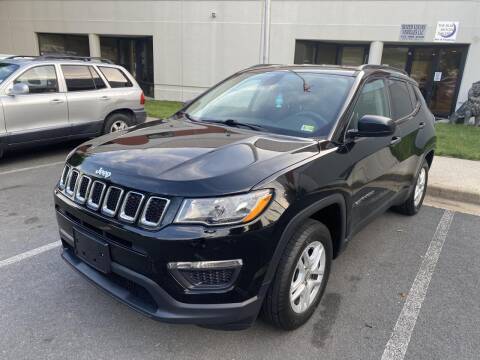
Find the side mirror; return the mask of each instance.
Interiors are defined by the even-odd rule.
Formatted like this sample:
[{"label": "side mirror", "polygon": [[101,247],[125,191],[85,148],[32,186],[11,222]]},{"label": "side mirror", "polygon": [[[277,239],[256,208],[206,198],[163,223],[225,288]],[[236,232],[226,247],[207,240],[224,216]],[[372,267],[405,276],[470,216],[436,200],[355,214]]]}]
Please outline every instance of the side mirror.
[{"label": "side mirror", "polygon": [[29,87],[27,84],[21,83],[15,83],[12,88],[8,91],[8,95],[19,95],[28,94],[29,92]]},{"label": "side mirror", "polygon": [[396,129],[396,125],[394,121],[387,117],[375,115],[364,115],[358,122],[358,130],[349,130],[346,135],[351,138],[360,137],[383,137],[390,136],[394,134]]}]

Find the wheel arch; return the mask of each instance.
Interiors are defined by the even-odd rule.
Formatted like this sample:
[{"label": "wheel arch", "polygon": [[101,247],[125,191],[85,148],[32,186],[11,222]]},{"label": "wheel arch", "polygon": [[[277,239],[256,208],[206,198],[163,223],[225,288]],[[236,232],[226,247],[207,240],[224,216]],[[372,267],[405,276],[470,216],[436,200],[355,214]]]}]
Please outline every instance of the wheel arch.
[{"label": "wheel arch", "polygon": [[[338,192],[327,196],[303,209],[294,216],[288,223],[283,231],[274,253],[265,277],[264,284],[271,282],[274,276],[284,250],[289,240],[295,231],[302,222],[309,218],[320,221],[328,228],[331,233],[334,251],[334,258],[338,255],[344,246],[346,237],[346,202],[344,196]],[[329,219],[334,219],[336,223],[324,223]]]}]

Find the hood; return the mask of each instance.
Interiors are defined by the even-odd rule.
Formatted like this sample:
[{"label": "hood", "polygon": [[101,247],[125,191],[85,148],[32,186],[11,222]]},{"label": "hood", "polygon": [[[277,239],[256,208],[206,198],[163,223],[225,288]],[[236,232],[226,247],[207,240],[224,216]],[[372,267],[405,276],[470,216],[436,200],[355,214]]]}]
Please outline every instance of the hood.
[{"label": "hood", "polygon": [[105,177],[114,183],[143,191],[166,195],[189,196],[208,196],[246,191],[265,178],[291,165],[318,153],[318,143],[314,140],[272,135],[243,129],[177,119],[144,124],[121,133],[111,134],[94,139],[79,146],[68,161],[82,171],[95,177]]}]

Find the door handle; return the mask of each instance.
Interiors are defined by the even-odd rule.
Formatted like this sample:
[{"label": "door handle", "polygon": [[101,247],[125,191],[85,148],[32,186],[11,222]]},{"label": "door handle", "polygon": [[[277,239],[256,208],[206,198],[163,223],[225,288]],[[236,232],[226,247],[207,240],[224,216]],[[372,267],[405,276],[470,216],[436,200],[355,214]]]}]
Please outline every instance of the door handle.
[{"label": "door handle", "polygon": [[103,100],[108,100],[111,98],[108,96],[102,96],[98,99]]},{"label": "door handle", "polygon": [[402,138],[397,136],[393,136],[395,137],[392,137],[390,144],[393,145],[394,145],[400,142]]},{"label": "door handle", "polygon": [[61,103],[63,103],[63,100],[61,99],[53,99],[49,102],[56,104]]},{"label": "door handle", "polygon": [[426,122],[420,122],[418,128],[420,129],[424,128],[426,124],[424,123]]}]

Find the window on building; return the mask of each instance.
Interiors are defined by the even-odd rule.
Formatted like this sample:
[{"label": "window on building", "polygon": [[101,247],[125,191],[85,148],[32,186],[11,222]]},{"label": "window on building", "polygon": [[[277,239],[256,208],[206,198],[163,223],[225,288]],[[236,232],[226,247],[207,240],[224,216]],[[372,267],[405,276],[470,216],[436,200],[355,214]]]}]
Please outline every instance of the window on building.
[{"label": "window on building", "polygon": [[62,69],[67,87],[68,91],[81,91],[92,90],[96,89],[94,80],[88,66],[78,65],[62,65]]},{"label": "window on building", "polygon": [[341,52],[340,65],[353,66],[357,66],[366,63],[365,55],[365,51],[364,47],[358,46],[343,46]]},{"label": "window on building", "polygon": [[407,85],[404,81],[396,80],[388,80],[388,84],[390,92],[393,119],[397,120],[402,118],[413,112],[413,108],[409,91]]},{"label": "window on building", "polygon": [[376,115],[390,117],[390,112],[385,90],[385,82],[381,79],[376,79],[365,84],[362,90],[353,112],[350,124],[350,128],[356,129],[358,124],[358,120],[362,118],[365,115]]},{"label": "window on building", "polygon": [[28,85],[29,89],[29,93],[36,94],[43,93],[47,93],[58,92],[58,83],[55,68],[53,65],[48,65],[44,66],[38,66],[30,69],[26,71],[15,80],[14,84],[18,83],[22,83]]},{"label": "window on building", "polygon": [[106,78],[112,88],[114,88],[131,87],[132,85],[131,81],[124,75],[122,71],[116,68],[100,66],[99,68],[102,73]]},{"label": "window on building", "polygon": [[50,54],[65,54],[77,56],[90,56],[88,35],[55,34],[38,33],[39,50],[41,55]]},{"label": "window on building", "polygon": [[389,66],[404,70],[406,69],[409,52],[409,47],[384,47],[382,57],[381,63]]}]

